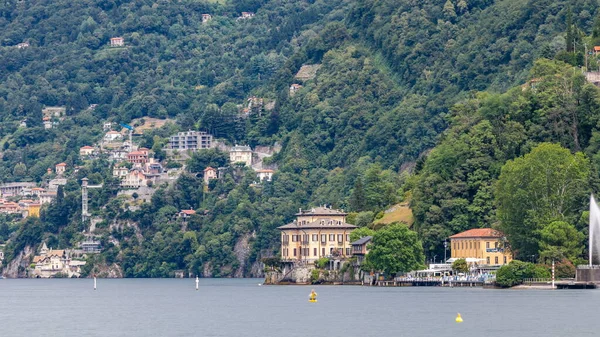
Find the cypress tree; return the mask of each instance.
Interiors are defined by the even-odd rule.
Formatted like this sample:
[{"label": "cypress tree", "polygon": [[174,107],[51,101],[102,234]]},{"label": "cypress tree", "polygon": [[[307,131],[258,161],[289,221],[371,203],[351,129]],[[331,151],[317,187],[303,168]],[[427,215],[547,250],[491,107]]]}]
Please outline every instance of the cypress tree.
[{"label": "cypress tree", "polygon": [[574,46],[573,42],[574,38],[573,32],[572,11],[570,6],[567,11],[566,24],[567,25],[566,32],[566,38],[567,52],[573,52],[574,50]]}]

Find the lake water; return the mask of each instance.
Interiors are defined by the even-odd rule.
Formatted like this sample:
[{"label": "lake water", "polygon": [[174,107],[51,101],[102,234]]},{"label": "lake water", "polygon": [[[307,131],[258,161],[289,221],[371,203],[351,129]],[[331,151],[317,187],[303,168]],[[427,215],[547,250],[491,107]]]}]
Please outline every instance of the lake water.
[{"label": "lake water", "polygon": [[[247,337],[340,336],[462,336],[492,337],[523,336],[598,336],[600,332],[600,290],[492,290],[473,288],[407,287],[391,288],[348,286],[258,286],[262,279],[200,279],[200,290],[194,291],[195,281],[191,279],[98,279],[98,289],[93,291],[93,279],[1,279],[0,284],[0,336],[242,336]],[[307,298],[312,287],[318,292],[318,303],[308,303]],[[458,311],[465,321],[460,324],[453,322]]]}]

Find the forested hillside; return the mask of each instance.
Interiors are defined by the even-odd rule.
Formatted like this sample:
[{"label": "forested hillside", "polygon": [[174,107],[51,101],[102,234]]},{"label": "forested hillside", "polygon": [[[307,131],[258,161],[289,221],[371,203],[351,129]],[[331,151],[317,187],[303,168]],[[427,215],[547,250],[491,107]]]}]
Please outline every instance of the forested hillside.
[{"label": "forested hillside", "polygon": [[[86,272],[100,272],[101,267],[117,264],[125,277],[173,276],[175,269],[208,276],[237,276],[260,275],[259,259],[278,254],[278,227],[290,221],[298,209],[325,204],[351,211],[351,219],[364,227],[383,215],[384,209],[401,201],[410,201],[415,215],[415,229],[423,240],[427,257],[443,255],[443,238],[472,227],[489,227],[500,222],[495,187],[505,162],[526,155],[542,142],[556,142],[572,152],[583,151],[591,161],[587,187],[560,219],[546,217],[543,221],[564,220],[582,232],[583,197],[594,187],[598,172],[597,116],[598,93],[572,66],[583,66],[584,42],[592,43],[597,1],[446,0],[400,1],[345,0],[321,1],[254,0],[229,2],[195,1],[8,1],[0,5],[0,182],[28,181],[43,185],[56,175],[46,170],[61,162],[68,164],[68,181],[52,203],[43,207],[39,218],[18,219],[0,214],[0,240],[6,243],[7,262],[17,257],[27,245],[36,249],[43,240],[50,246],[65,248],[80,242],[89,224],[81,223],[80,182],[85,177],[104,188],[90,191],[92,213],[103,220],[95,227],[105,251],[89,260]],[[170,120],[165,126],[147,131],[134,141],[151,150],[166,168],[185,167],[176,182],[152,187],[155,191],[148,203],[118,193],[120,181],[112,175],[112,163],[104,157],[86,161],[79,156],[80,147],[96,143],[104,136],[103,123],[132,123],[146,117]],[[185,130],[206,130],[226,145],[281,146],[281,150],[264,162],[278,169],[271,181],[256,185],[256,175],[249,167],[229,166],[222,177],[205,186],[200,173],[207,167],[228,167],[228,154],[215,149],[200,151],[184,162],[164,152],[169,135]],[[43,107],[65,106],[66,117],[50,129],[43,128]],[[320,65],[314,79],[294,78],[303,65]],[[243,111],[252,95],[263,99],[270,107]],[[198,211],[184,223],[176,215],[185,208]],[[110,47],[112,37],[123,37],[125,46]],[[241,12],[256,12],[253,18],[241,19]],[[303,85],[291,96],[290,84]],[[544,80],[532,90],[531,79]],[[536,252],[540,244],[536,241],[529,249]],[[202,14],[210,14],[212,19],[204,23]]]}]

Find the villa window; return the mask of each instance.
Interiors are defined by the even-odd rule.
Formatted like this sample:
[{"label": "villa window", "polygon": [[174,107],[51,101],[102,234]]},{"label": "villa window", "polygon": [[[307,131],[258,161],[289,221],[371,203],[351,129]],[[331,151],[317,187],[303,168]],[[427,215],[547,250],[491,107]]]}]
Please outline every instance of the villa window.
[{"label": "villa window", "polygon": [[[293,250],[293,255],[294,257],[297,256],[297,250],[295,247]],[[489,261],[489,258],[488,259]]]},{"label": "villa window", "polygon": [[489,255],[486,259],[487,264],[489,265],[490,263],[490,259]]},{"label": "villa window", "polygon": [[346,241],[350,242],[348,241],[350,241],[349,234],[346,234]]},{"label": "villa window", "polygon": [[343,242],[343,235],[342,234],[338,234],[338,242]]},{"label": "villa window", "polygon": [[329,234],[329,240],[330,242],[334,242],[335,240],[335,234]]},{"label": "villa window", "polygon": [[495,248],[498,248],[498,242],[495,242]]},{"label": "villa window", "polygon": [[312,234],[312,241],[314,242],[318,241],[318,234]]},{"label": "villa window", "polygon": [[322,248],[322,256],[325,256],[325,248]]},{"label": "villa window", "polygon": [[503,264],[506,264],[507,262],[507,258],[505,255],[503,258]]},{"label": "villa window", "polygon": [[486,242],[486,249],[489,249],[490,247],[490,242]]},{"label": "villa window", "polygon": [[472,242],[469,242],[469,249],[472,249]]},{"label": "villa window", "polygon": [[498,256],[496,256],[495,259],[495,263],[497,266],[499,262],[498,261]]},{"label": "villa window", "polygon": [[298,238],[299,240],[298,236],[300,235],[292,235],[292,242],[298,242]]},{"label": "villa window", "polygon": [[349,255],[347,256],[351,255],[351,249],[350,248],[346,248],[346,255]]},{"label": "villa window", "polygon": [[321,234],[321,242],[324,243],[328,240],[325,239],[327,239],[327,235],[325,234]]},{"label": "villa window", "polygon": [[315,254],[313,254],[316,258],[317,254],[317,248],[314,248],[313,253]]}]

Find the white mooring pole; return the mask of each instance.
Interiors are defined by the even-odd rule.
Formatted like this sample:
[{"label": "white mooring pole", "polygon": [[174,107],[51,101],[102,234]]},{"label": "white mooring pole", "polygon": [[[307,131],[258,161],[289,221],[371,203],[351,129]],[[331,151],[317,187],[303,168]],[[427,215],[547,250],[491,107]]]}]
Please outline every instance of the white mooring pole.
[{"label": "white mooring pole", "polygon": [[555,263],[553,259],[552,264],[552,289],[555,289]]},{"label": "white mooring pole", "polygon": [[195,289],[198,290],[199,288],[199,279],[197,275],[195,282]]},{"label": "white mooring pole", "polygon": [[96,277],[94,277],[94,290],[98,289],[97,288],[97,284]]}]

